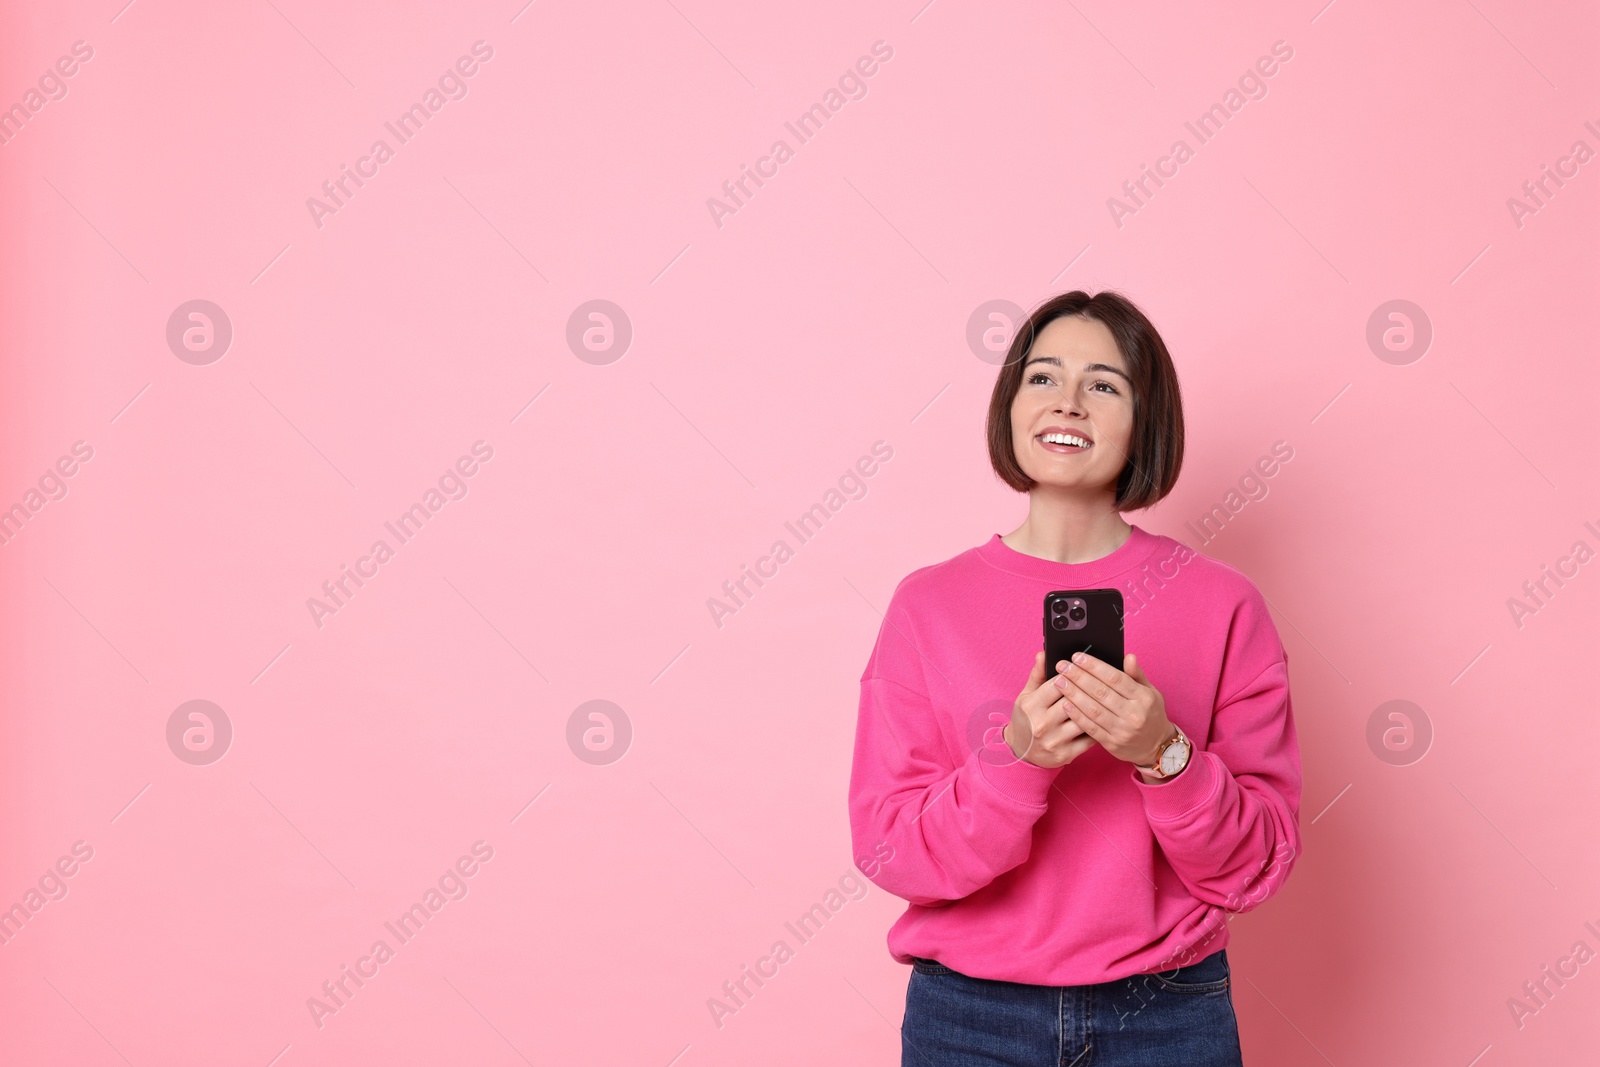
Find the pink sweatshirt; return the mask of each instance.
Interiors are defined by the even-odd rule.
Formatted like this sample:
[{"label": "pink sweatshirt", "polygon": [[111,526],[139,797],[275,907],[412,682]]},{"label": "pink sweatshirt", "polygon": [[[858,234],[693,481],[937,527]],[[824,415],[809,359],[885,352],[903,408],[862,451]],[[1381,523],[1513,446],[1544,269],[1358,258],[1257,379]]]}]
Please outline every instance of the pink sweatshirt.
[{"label": "pink sweatshirt", "polygon": [[[1302,846],[1298,824],[1301,769],[1288,685],[1287,656],[1262,595],[1244,574],[1166,537],[1134,527],[1126,543],[1100,560],[1068,565],[1017,552],[995,535],[987,543],[906,576],[897,586],[863,677],[848,804],[856,864],[873,883],[911,903],[887,935],[893,959],[931,958],[970,976],[1046,985],[1095,984],[1191,963],[1228,945],[1227,913],[1249,911],[1281,888]],[[1115,587],[1123,593],[1125,643],[1195,748],[1188,767],[1170,781],[1147,785],[1132,766],[1095,745],[1064,768],[1045,769],[1016,759],[1000,734],[1042,645],[1043,596],[1051,590]]]}]

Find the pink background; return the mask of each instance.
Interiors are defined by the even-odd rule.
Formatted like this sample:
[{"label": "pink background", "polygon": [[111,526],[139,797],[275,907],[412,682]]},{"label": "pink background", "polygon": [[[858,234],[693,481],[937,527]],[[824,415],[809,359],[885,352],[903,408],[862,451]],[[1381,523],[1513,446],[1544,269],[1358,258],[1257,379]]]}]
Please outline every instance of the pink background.
[{"label": "pink background", "polygon": [[[1180,367],[1191,437],[1178,491],[1130,520],[1241,568],[1267,596],[1289,653],[1304,764],[1304,854],[1283,894],[1232,924],[1235,1003],[1249,1064],[1563,1064],[1592,1049],[1600,963],[1589,963],[1520,1027],[1506,1002],[1582,941],[1598,952],[1594,667],[1600,563],[1589,562],[1519,628],[1506,602],[1600,526],[1593,436],[1595,231],[1600,162],[1589,162],[1519,227],[1506,202],[1600,125],[1593,11],[1557,4],[1118,5],[563,3],[95,2],[7,4],[0,16],[0,106],[18,102],[81,39],[94,53],[0,150],[5,225],[0,507],[19,505],[78,440],[94,452],[0,549],[3,614],[0,907],[61,885],[0,949],[0,1060],[68,1064],[880,1064],[897,1062],[907,970],[889,959],[883,937],[904,903],[873,886],[800,947],[784,929],[853,870],[844,802],[861,672],[898,579],[1017,525],[1027,505],[989,473],[981,428],[995,369],[966,344],[979,305],[1115,286],[1149,311]],[[880,440],[894,456],[737,614],[715,626],[707,605]],[[1294,55],[1137,213],[1115,224],[1106,201],[1153,163],[1278,40]],[[478,41],[494,56],[319,229],[307,205]],[[494,456],[320,628],[306,606],[481,439]],[[494,856],[320,1028],[306,1006],[480,840]],[[221,306],[234,331],[223,358],[196,366],[167,346],[168,317],[195,298]],[[167,721],[191,699],[220,706],[234,733],[222,759],[196,766],[168,747]],[[633,341],[612,363],[580,360],[565,338],[573,311],[599,298],[624,310]],[[1434,340],[1402,366],[1379,359],[1365,337],[1373,311],[1398,298],[1422,308]],[[1387,700],[1413,701],[1433,730],[1423,758],[1394,766],[1368,740],[1368,720]],[[894,52],[808,144],[784,130],[879,41]],[[613,701],[632,730],[595,766],[568,745],[568,720],[589,700]],[[720,1029],[706,1004],[781,937],[796,956]],[[781,137],[796,154],[719,229],[705,203]],[[1211,541],[1191,529],[1280,440],[1295,454]],[[80,840],[94,853],[65,880],[45,875]]]}]

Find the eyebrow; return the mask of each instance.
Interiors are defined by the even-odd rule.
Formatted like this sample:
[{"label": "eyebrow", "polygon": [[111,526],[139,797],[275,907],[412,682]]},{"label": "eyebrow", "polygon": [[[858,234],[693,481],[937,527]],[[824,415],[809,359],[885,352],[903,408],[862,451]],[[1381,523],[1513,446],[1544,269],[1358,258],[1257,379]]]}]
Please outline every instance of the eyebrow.
[{"label": "eyebrow", "polygon": [[[1131,380],[1127,374],[1120,369],[1101,363],[1091,363],[1084,366],[1085,373],[1104,372],[1115,374],[1122,378],[1131,386]],[[1023,368],[1024,375],[1027,367],[1039,362],[1049,363],[1058,367],[1062,366],[1060,358],[1047,356],[1037,356],[1027,361]]]}]

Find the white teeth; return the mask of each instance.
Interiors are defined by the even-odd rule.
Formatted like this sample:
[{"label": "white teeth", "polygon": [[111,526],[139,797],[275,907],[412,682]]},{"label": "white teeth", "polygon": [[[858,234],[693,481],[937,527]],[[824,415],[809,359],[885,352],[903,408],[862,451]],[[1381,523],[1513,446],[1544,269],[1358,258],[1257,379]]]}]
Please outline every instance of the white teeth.
[{"label": "white teeth", "polygon": [[1040,436],[1042,441],[1072,446],[1089,447],[1091,443],[1085,439],[1070,434],[1048,433]]}]

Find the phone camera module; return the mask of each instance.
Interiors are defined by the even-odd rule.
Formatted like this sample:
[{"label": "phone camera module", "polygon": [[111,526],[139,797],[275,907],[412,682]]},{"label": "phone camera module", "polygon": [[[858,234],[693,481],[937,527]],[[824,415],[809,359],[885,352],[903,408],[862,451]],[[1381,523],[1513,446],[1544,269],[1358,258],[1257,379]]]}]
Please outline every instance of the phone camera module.
[{"label": "phone camera module", "polygon": [[1059,631],[1083,629],[1086,625],[1087,603],[1082,597],[1063,596],[1049,601],[1050,628]]}]

